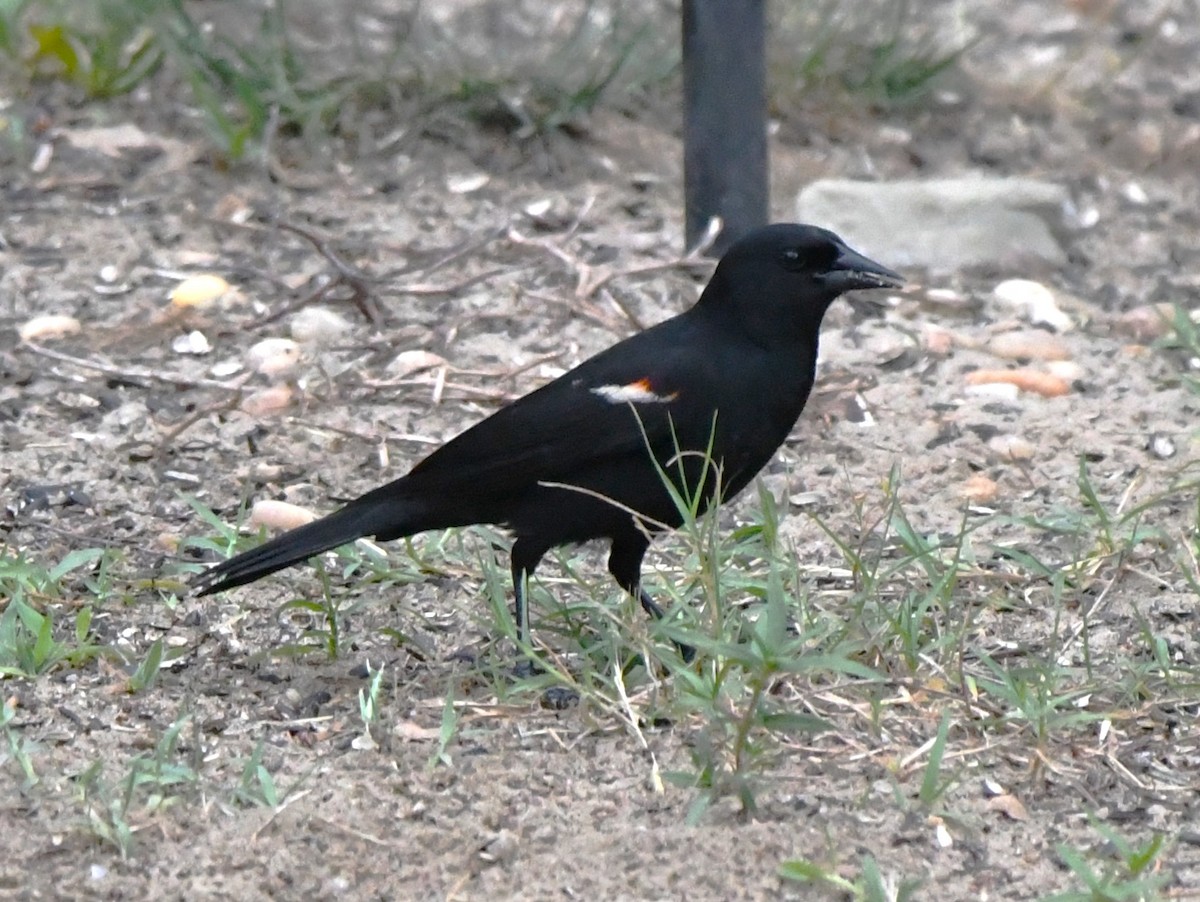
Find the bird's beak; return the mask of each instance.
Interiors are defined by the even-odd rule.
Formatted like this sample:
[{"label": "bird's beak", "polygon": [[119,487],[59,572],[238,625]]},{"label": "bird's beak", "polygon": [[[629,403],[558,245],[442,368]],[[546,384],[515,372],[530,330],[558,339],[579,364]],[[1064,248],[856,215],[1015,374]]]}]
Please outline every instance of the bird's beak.
[{"label": "bird's beak", "polygon": [[838,257],[822,278],[826,286],[840,292],[861,289],[886,288],[898,288],[904,284],[904,278],[897,273],[843,245]]}]

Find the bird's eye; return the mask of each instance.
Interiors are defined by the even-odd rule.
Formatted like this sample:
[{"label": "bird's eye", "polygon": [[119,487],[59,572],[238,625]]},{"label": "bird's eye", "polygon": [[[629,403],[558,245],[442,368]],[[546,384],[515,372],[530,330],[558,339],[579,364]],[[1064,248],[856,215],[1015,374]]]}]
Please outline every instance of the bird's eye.
[{"label": "bird's eye", "polygon": [[802,260],[802,255],[798,248],[787,248],[782,253],[783,262],[792,266],[798,265]]}]

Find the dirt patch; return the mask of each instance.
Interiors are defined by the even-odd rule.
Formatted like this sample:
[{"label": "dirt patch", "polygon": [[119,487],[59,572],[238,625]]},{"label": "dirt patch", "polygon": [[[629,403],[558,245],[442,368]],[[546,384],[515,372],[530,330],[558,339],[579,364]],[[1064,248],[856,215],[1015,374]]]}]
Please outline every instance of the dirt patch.
[{"label": "dirt patch", "polygon": [[[851,537],[882,504],[881,480],[898,463],[905,514],[923,535],[956,535],[967,518],[982,570],[994,544],[1095,567],[1077,605],[1056,605],[1053,577],[1023,586],[999,578],[962,593],[971,638],[995,660],[1062,653],[1080,669],[1162,653],[1179,679],[1141,699],[1124,684],[1078,694],[1073,710],[1107,712],[1089,726],[1054,727],[1045,743],[1030,738],[1042,725],[1005,713],[987,730],[956,730],[948,747],[954,780],[936,818],[912,803],[946,694],[967,693],[938,666],[886,651],[871,664],[897,678],[870,704],[832,684],[786,683],[797,708],[822,715],[835,729],[788,748],[768,772],[756,820],[723,803],[685,827],[692,792],[662,784],[662,772],[689,768],[696,732],[687,723],[642,729],[593,705],[547,712],[534,692],[497,698],[486,668],[501,669],[484,597],[498,570],[487,530],[420,540],[405,584],[342,588],[341,657],[285,653],[313,636],[321,618],[281,603],[321,592],[311,570],[300,569],[216,599],[190,599],[169,582],[196,559],[176,550],[179,538],[213,534],[186,499],[189,495],[231,522],[243,497],[279,497],[320,510],[394,477],[462,427],[632,331],[687,307],[707,273],[671,262],[681,251],[680,145],[656,123],[598,112],[583,137],[554,136],[548,150],[468,128],[407,143],[403,156],[368,153],[281,184],[249,164],[217,172],[167,113],[142,105],[79,111],[54,107],[53,157],[36,173],[22,160],[5,164],[0,252],[0,488],[8,549],[47,563],[97,545],[120,550],[119,583],[94,610],[93,641],[121,648],[136,666],[161,639],[170,659],[151,688],[129,694],[130,671],[103,657],[5,685],[39,783],[29,788],[11,755],[0,788],[5,823],[0,892],[21,898],[440,898],[769,898],[806,892],[776,876],[781,861],[804,857],[852,878],[870,854],[886,875],[919,879],[949,898],[1031,898],[1079,884],[1057,847],[1090,850],[1103,868],[1115,857],[1088,816],[1139,843],[1161,832],[1176,893],[1198,883],[1195,602],[1178,556],[1195,524],[1198,399],[1179,379],[1190,363],[1158,349],[1122,315],[1161,301],[1197,307],[1200,126],[1196,106],[1200,20],[1167,7],[1113,13],[1106,4],[964,6],[969,22],[984,35],[944,94],[912,111],[787,114],[774,142],[775,219],[790,219],[793,188],[818,175],[890,178],[984,170],[1052,179],[1070,187],[1088,226],[1065,236],[1072,265],[1062,272],[962,274],[918,287],[884,311],[840,304],[826,323],[820,384],[793,439],[763,475],[769,491],[792,502],[782,533],[812,574],[846,567],[843,553],[806,513]],[[1074,326],[1057,337],[1074,369],[1063,397],[971,393],[965,374],[999,364],[988,342],[1028,325],[987,300],[997,280],[1018,276],[1047,282]],[[180,805],[131,812],[132,857],[122,859],[109,810],[138,758],[179,763]],[[1134,524],[1148,540],[1110,535],[1121,559],[1094,545],[1103,531],[1080,496],[1080,460],[1106,512],[1161,498]],[[386,741],[358,745],[365,664],[385,668]],[[182,309],[167,299],[184,274],[219,272],[233,287],[220,306]],[[298,338],[300,362],[272,375],[250,371],[249,349],[264,338]],[[76,317],[81,333],[22,345],[16,328],[46,312]],[[849,581],[812,576],[810,602],[836,618]],[[65,631],[90,592],[81,582],[74,596],[47,600]],[[438,749],[448,696],[461,704],[449,746]],[[1086,622],[1092,662],[1079,660],[1085,643],[1059,641]],[[679,546],[663,540],[661,573],[679,568]],[[597,587],[608,580],[599,557],[579,565]],[[212,350],[192,355],[180,341],[195,330]],[[415,351],[439,356],[447,365],[412,370]],[[549,568],[554,593],[582,591]],[[283,801],[263,805],[265,771]],[[116,137],[97,128],[137,123]]]}]

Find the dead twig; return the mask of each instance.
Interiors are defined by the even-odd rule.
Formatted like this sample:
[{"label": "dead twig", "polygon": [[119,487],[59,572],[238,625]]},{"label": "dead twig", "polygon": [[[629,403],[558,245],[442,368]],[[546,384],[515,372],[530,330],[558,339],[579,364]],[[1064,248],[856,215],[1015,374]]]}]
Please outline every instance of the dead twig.
[{"label": "dead twig", "polygon": [[[515,228],[508,228],[508,238],[513,244],[541,249],[554,257],[570,269],[576,280],[574,295],[576,302],[585,302],[615,278],[640,275],[681,268],[709,268],[713,264],[702,256],[717,235],[711,229],[698,244],[683,255],[662,261],[628,267],[592,266],[562,246],[562,239],[538,238],[525,235]],[[646,327],[630,307],[610,292],[604,295],[636,329],[641,330]],[[604,319],[594,307],[588,315],[604,323]],[[574,233],[578,220],[566,233],[567,238]]]},{"label": "dead twig", "polygon": [[227,398],[214,404],[197,409],[178,423],[168,429],[155,445],[155,454],[160,458],[165,458],[180,435],[202,420],[213,414],[226,413],[237,409],[244,400],[240,391]]},{"label": "dead twig", "polygon": [[54,350],[32,342],[25,342],[20,346],[39,356],[99,372],[134,383],[141,381],[153,382],[178,387],[214,389],[227,392],[241,392],[245,381],[229,382],[202,378],[196,379],[173,373],[142,367],[119,366],[102,361],[79,357]]}]

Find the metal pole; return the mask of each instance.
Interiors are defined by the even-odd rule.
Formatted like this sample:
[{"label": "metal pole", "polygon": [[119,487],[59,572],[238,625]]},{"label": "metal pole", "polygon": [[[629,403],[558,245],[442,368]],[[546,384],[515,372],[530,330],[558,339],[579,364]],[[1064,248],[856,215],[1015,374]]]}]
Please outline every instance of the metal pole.
[{"label": "metal pole", "polygon": [[765,43],[765,0],[683,0],[682,36],[684,99],[684,166],[687,245],[692,246],[704,235],[711,217],[720,216],[725,226],[710,252],[717,255],[750,230],[766,223],[769,215]]}]

